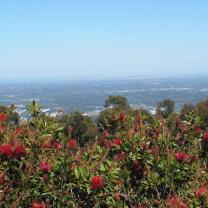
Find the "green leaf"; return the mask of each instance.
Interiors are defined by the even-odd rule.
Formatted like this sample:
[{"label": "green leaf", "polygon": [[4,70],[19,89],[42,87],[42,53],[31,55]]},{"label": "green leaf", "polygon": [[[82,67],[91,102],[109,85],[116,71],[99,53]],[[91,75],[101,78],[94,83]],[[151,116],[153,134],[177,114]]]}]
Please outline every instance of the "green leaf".
[{"label": "green leaf", "polygon": [[106,169],[102,163],[100,166],[100,171],[104,171],[102,172],[106,171]]},{"label": "green leaf", "polygon": [[76,167],[74,171],[75,172],[75,176],[78,180],[79,178],[78,167],[77,169]]}]

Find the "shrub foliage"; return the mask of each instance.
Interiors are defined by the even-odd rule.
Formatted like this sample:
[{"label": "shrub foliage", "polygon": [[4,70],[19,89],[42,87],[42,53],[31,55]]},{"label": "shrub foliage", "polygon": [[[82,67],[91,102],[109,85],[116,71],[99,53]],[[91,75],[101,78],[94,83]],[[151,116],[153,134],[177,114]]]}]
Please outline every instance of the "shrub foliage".
[{"label": "shrub foliage", "polygon": [[105,110],[99,116],[97,130],[94,123],[79,113],[73,113],[61,120],[56,119],[42,113],[38,104],[34,102],[27,107],[32,117],[27,121],[15,122],[11,124],[8,112],[0,112],[0,207],[5,208],[9,207],[26,208],[30,207],[34,208],[55,207],[60,208],[70,207],[74,208],[81,207],[95,208],[118,207],[146,208],[151,207],[183,208],[194,207],[208,207],[208,130],[207,121],[204,113],[208,111],[207,102],[203,102],[191,108],[184,110],[182,116],[178,113],[170,111],[164,116],[163,112],[152,115],[143,110],[136,110],[116,106]]}]

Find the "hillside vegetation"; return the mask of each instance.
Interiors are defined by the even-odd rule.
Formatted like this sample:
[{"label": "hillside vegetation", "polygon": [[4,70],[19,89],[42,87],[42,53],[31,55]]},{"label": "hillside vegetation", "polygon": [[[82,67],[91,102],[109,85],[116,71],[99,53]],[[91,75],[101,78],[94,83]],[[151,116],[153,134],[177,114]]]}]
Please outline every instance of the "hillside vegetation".
[{"label": "hillside vegetation", "polygon": [[174,101],[168,99],[158,103],[156,114],[154,115],[143,109],[131,109],[126,98],[119,96],[111,96],[106,99],[105,108],[98,116],[96,123],[89,117],[76,112],[57,118],[51,117],[41,112],[41,106],[34,101],[27,106],[28,113],[32,116],[26,121],[20,121],[14,107],[0,107],[0,208],[6,208],[10,207],[17,208],[96,208],[106,208],[110,207],[119,208],[134,208],[165,207],[169,208],[208,207],[208,99],[194,105],[184,105],[180,112],[174,112]]}]

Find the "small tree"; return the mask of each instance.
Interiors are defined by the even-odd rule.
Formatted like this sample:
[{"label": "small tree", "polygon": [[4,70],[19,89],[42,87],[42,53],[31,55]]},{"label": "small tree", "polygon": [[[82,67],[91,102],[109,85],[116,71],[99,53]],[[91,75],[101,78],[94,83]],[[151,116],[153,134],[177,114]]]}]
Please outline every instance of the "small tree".
[{"label": "small tree", "polygon": [[89,116],[85,116],[83,115],[79,112],[74,112],[62,118],[61,123],[65,123],[64,124],[66,128],[69,126],[73,127],[73,129],[71,133],[71,137],[76,138],[80,146],[82,147],[87,143],[92,142],[94,141],[97,134],[97,129],[95,124]]},{"label": "small tree", "polygon": [[174,101],[170,99],[166,99],[164,100],[160,102],[159,101],[160,111],[163,118],[167,118],[172,112],[174,112],[175,105],[175,101]]},{"label": "small tree", "polygon": [[33,101],[29,103],[26,107],[28,113],[33,117],[34,117],[38,116],[41,112],[41,105],[37,102],[34,100]]},{"label": "small tree", "polygon": [[106,108],[113,107],[124,108],[129,107],[128,103],[127,98],[126,98],[122,96],[109,96],[105,101],[105,106]]},{"label": "small tree", "polygon": [[126,98],[122,96],[108,96],[108,97],[105,101],[105,105],[103,106],[107,109],[105,109],[99,113],[97,120],[98,127],[101,129],[107,129],[111,131],[111,132],[115,132],[120,125],[119,119],[119,115],[122,111],[123,114],[124,112],[126,113],[131,110],[128,104],[127,98]]}]

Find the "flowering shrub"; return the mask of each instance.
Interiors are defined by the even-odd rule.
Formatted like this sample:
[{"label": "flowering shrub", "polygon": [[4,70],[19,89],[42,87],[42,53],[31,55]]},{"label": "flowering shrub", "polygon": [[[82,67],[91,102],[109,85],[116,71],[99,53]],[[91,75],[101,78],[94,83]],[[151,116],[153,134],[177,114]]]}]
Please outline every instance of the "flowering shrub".
[{"label": "flowering shrub", "polygon": [[[11,207],[23,208],[86,207],[125,207],[140,208],[157,207],[177,208],[200,207],[208,207],[208,166],[207,162],[208,138],[207,128],[199,125],[198,114],[183,115],[188,121],[181,120],[179,116],[171,116],[166,119],[159,115],[151,115],[144,111],[127,109],[109,109],[106,117],[103,121],[105,125],[99,127],[96,137],[90,142],[80,146],[77,128],[78,124],[72,126],[66,125],[58,120],[41,113],[39,105],[34,103],[27,107],[32,116],[28,121],[8,126],[8,117],[5,113],[0,115],[0,207],[4,208]],[[171,122],[175,127],[168,126]],[[76,131],[77,138],[73,136]]]},{"label": "flowering shrub", "polygon": [[182,152],[179,152],[178,154],[177,152],[175,156],[177,161],[180,162],[185,162],[189,157],[186,153]]},{"label": "flowering shrub", "polygon": [[121,146],[122,142],[123,141],[119,138],[115,138],[113,141],[113,143],[117,146]]},{"label": "flowering shrub", "polygon": [[200,187],[196,192],[196,196],[199,198],[201,198],[207,194],[207,191],[205,187]]},{"label": "flowering shrub", "polygon": [[40,164],[40,170],[45,173],[47,173],[51,171],[51,165],[50,164],[43,161],[41,161]]},{"label": "flowering shrub", "polygon": [[94,190],[102,188],[104,184],[103,179],[103,177],[101,176],[94,176],[93,178],[92,176],[91,182],[92,186],[91,187],[92,190]]},{"label": "flowering shrub", "polygon": [[3,122],[8,120],[8,115],[5,113],[0,113],[0,121]]},{"label": "flowering shrub", "polygon": [[11,157],[12,157],[13,152],[12,147],[10,144],[4,143],[6,144],[2,144],[0,147],[0,153],[2,156]]},{"label": "flowering shrub", "polygon": [[203,140],[206,142],[208,142],[208,132],[207,130],[204,134]]},{"label": "flowering shrub", "polygon": [[75,148],[77,145],[77,140],[72,138],[72,140],[71,138],[68,142],[68,147],[71,148]]},{"label": "flowering shrub", "polygon": [[45,208],[46,206],[44,202],[39,203],[35,202],[33,202],[31,208]]}]

